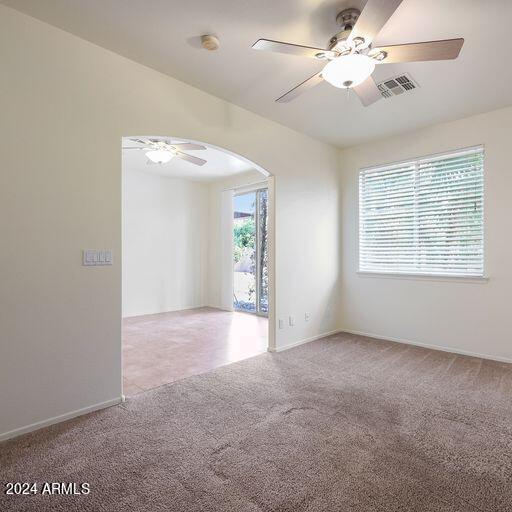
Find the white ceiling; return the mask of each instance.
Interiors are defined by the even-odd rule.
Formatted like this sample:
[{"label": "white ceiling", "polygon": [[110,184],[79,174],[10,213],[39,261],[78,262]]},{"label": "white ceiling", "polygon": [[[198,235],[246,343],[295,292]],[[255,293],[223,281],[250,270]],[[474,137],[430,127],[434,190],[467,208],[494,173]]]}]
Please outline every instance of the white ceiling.
[{"label": "white ceiling", "polygon": [[[144,151],[130,150],[123,150],[123,167],[174,178],[185,178],[194,181],[211,181],[256,169],[255,165],[225,151],[206,144],[200,143],[205,146],[207,150],[195,151],[183,151],[189,154],[207,160],[207,163],[202,166],[198,166],[179,158],[174,158],[166,164],[149,164]],[[123,141],[123,147],[135,147],[139,146],[125,137]],[[137,138],[161,138],[156,136],[137,135]],[[180,139],[172,139],[174,143],[185,142],[196,142]]]},{"label": "white ceiling", "polygon": [[[508,63],[510,56],[510,21],[512,17],[512,0],[404,0],[374,42],[384,44],[464,37],[465,43],[458,59],[454,61],[381,65],[376,68],[375,77],[379,81],[407,70],[420,85],[419,90],[363,108],[357,98],[323,83],[289,104],[275,104],[274,99],[321,68],[320,62],[304,58],[252,50],[251,45],[260,37],[323,47],[337,30],[335,15],[345,7],[364,7],[365,0],[150,0],[0,0],[1,2],[130,58],[276,121],[341,147],[501,107],[512,103],[512,68]],[[198,36],[205,33],[217,34],[221,41],[221,48],[214,53],[201,49]]]}]

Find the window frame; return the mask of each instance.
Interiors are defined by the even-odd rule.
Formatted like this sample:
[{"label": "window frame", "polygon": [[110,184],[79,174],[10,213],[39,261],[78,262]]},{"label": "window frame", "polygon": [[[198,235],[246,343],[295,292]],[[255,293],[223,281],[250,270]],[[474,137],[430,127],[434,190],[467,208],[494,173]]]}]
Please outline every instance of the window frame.
[{"label": "window frame", "polygon": [[[487,245],[486,214],[485,202],[486,194],[486,176],[485,167],[486,153],[485,144],[479,144],[471,146],[465,147],[390,162],[381,165],[377,164],[359,168],[357,173],[356,202],[356,245],[355,249],[356,265],[356,274],[363,277],[391,278],[436,281],[477,282],[489,282],[489,277],[487,271],[486,249]],[[367,270],[361,269],[360,263],[360,205],[360,177],[362,172],[369,171],[384,171],[402,165],[410,164],[416,167],[423,161],[429,161],[457,155],[476,150],[480,150],[483,155],[484,163],[482,173],[482,275],[447,274],[418,272],[375,270]]]}]

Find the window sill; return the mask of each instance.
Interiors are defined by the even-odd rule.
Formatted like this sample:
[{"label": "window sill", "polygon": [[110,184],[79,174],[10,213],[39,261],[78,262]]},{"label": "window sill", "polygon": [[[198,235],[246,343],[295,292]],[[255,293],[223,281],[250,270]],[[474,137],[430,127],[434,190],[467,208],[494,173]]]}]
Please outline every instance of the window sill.
[{"label": "window sill", "polygon": [[486,283],[490,280],[488,276],[453,275],[433,274],[400,273],[394,272],[362,271],[358,269],[357,274],[361,277],[369,277],[393,279],[401,279],[431,281],[446,281],[472,283]]}]

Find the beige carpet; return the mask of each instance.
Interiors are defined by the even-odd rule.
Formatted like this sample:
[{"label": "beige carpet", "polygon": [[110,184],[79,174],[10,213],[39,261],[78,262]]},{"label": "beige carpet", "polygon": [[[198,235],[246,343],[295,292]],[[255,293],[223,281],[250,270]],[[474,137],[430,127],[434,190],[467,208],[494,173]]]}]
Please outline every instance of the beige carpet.
[{"label": "beige carpet", "polygon": [[85,496],[0,496],[0,511],[146,511],[327,512],[346,511],[441,512],[480,511],[504,512],[512,510],[512,366],[499,363],[349,335],[337,335],[278,354],[265,354],[138,395],[127,403],[0,444],[1,481],[27,481],[90,482],[92,492]]}]

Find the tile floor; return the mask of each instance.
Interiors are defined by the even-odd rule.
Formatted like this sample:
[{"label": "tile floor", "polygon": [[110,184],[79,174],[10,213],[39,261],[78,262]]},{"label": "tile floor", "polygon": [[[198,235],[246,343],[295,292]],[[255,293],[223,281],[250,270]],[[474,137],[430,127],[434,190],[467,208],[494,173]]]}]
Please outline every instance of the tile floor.
[{"label": "tile floor", "polygon": [[229,312],[211,308],[199,308],[188,310],[127,318],[123,320],[123,375],[124,395],[129,396],[193,375],[203,373],[223,365],[251,357],[267,351],[268,319],[245,313]]}]

